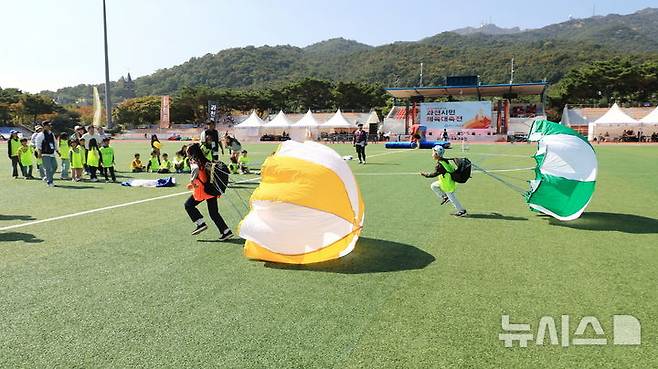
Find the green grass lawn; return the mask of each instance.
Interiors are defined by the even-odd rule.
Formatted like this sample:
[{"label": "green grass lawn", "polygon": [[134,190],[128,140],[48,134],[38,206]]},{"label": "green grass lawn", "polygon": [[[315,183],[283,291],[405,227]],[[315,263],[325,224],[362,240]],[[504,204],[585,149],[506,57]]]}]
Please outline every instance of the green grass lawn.
[{"label": "green grass lawn", "polygon": [[[275,367],[347,367],[584,368],[658,368],[658,146],[596,146],[600,168],[594,201],[580,220],[564,224],[530,212],[521,196],[479,172],[467,184],[459,186],[457,194],[471,215],[466,218],[452,218],[450,205],[441,206],[429,187],[431,181],[411,173],[434,168],[429,151],[387,151],[380,145],[370,145],[368,166],[351,163],[366,203],[365,227],[355,250],[344,259],[319,265],[295,267],[245,260],[241,241],[219,244],[214,227],[197,237],[189,236],[193,226],[183,209],[185,194],[79,216],[0,231],[0,366],[9,368],[28,367]],[[0,160],[0,228],[185,191],[186,175],[179,175],[177,188],[124,188],[116,184],[55,182],[60,187],[48,188],[41,181],[11,180],[8,159]],[[530,323],[534,337],[541,316],[554,316],[560,336],[560,315],[570,315],[571,339],[582,316],[596,316],[601,323],[609,343],[605,346],[536,346],[505,348],[499,338],[502,314],[510,315],[513,323]],[[500,170],[532,167],[533,145],[474,145],[464,154],[486,169]],[[642,322],[641,346],[613,346],[612,315],[631,314]],[[125,173],[134,151],[146,158],[148,143],[115,143],[119,176],[146,178],[156,175]],[[224,198],[220,210],[234,228],[242,216]],[[511,182],[523,186],[531,171],[498,172]],[[246,145],[258,164],[275,145]],[[254,187],[246,184],[232,192],[231,198],[243,214],[237,194],[247,198]],[[349,145],[331,146],[344,156],[353,152]],[[180,144],[165,143],[163,151],[173,153]],[[452,149],[449,156],[462,156],[460,149]],[[586,337],[596,337],[590,326]],[[236,176],[236,181],[254,177]]]}]

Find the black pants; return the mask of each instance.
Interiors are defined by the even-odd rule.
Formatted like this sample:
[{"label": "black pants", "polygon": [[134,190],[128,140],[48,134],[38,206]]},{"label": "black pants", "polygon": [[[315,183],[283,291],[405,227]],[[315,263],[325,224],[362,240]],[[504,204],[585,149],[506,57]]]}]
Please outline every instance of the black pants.
[{"label": "black pants", "polygon": [[365,146],[362,146],[357,144],[356,146],[356,150],[358,157],[359,161],[361,161],[365,162],[366,160]]},{"label": "black pants", "polygon": [[11,156],[12,174],[13,177],[18,177],[19,158],[18,156]]},{"label": "black pants", "polygon": [[108,175],[108,170],[111,176],[112,180],[112,181],[116,181],[115,171],[113,166],[111,167],[103,167],[102,170],[106,181],[109,180]]},{"label": "black pants", "polygon": [[[229,228],[219,213],[218,209],[217,198],[211,198],[206,200],[208,211],[211,218],[219,230],[221,234],[224,234]],[[191,220],[195,222],[203,217],[197,207],[202,201],[196,201],[192,195],[186,201],[184,205],[187,212]]]},{"label": "black pants", "polygon": [[97,175],[96,173],[98,168],[94,166],[88,166],[90,175],[91,180],[92,179],[97,179]]},{"label": "black pants", "polygon": [[26,178],[32,178],[32,173],[33,167],[32,165],[28,166],[25,166],[21,165],[21,169],[22,175]]}]

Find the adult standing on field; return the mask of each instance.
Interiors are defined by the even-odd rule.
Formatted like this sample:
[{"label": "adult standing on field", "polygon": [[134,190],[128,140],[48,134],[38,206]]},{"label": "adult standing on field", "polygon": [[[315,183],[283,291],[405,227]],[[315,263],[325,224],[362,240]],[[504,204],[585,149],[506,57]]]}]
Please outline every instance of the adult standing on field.
[{"label": "adult standing on field", "polygon": [[76,125],[74,128],[74,133],[71,137],[71,139],[78,141],[81,139],[86,132],[84,128],[85,127],[79,126],[81,125]]},{"label": "adult standing on field", "polygon": [[85,140],[85,149],[89,151],[89,146],[91,139],[95,139],[97,143],[102,142],[102,137],[96,131],[94,126],[90,124],[87,128],[87,132],[83,134],[81,138]]},{"label": "adult standing on field", "polygon": [[206,124],[206,129],[201,133],[200,138],[200,143],[205,143],[207,137],[210,137],[210,148],[212,153],[212,157],[214,161],[219,161],[219,151],[223,156],[224,152],[224,149],[220,139],[219,133],[216,129],[216,125],[214,121],[208,120]]},{"label": "adult standing on field", "polygon": [[8,157],[10,158],[12,167],[12,178],[18,178],[19,154],[19,149],[21,145],[18,135],[18,131],[14,130],[10,131],[10,136],[8,140]]},{"label": "adult standing on field", "polygon": [[57,163],[55,154],[58,150],[57,141],[54,134],[51,131],[51,123],[47,120],[42,123],[43,130],[35,138],[38,157],[42,159],[42,166],[44,169],[46,182],[49,187],[54,187],[53,177],[57,167]]},{"label": "adult standing on field", "polygon": [[36,159],[37,164],[37,168],[39,171],[40,177],[43,181],[46,178],[44,168],[41,162],[41,158],[38,155],[36,140],[37,136],[42,132],[43,128],[40,124],[35,126],[35,131],[32,135],[30,139],[30,144],[34,150],[34,154],[37,160]]},{"label": "adult standing on field", "polygon": [[363,123],[357,123],[358,129],[354,132],[353,137],[353,144],[356,149],[357,155],[359,160],[359,164],[366,164],[366,156],[365,149],[367,145],[367,133],[363,129]]}]

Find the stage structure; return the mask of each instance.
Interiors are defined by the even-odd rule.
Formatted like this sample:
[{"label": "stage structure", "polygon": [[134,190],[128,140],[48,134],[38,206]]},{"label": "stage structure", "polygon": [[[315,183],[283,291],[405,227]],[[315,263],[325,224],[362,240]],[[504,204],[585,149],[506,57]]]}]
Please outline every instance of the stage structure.
[{"label": "stage structure", "polygon": [[[545,95],[548,83],[544,82],[509,84],[481,84],[477,76],[446,77],[446,84],[442,86],[391,88],[385,89],[388,94],[394,97],[394,105],[399,107],[402,100],[404,108],[404,115],[405,133],[409,134],[412,127],[418,124],[425,125],[436,125],[446,129],[465,128],[487,128],[487,118],[492,129],[495,118],[495,134],[507,134],[510,121],[510,108],[513,100],[523,96],[539,96],[542,106],[545,106]],[[447,98],[448,102],[425,103],[426,100],[432,100],[438,98]],[[496,117],[492,119],[492,111],[497,111]]]}]

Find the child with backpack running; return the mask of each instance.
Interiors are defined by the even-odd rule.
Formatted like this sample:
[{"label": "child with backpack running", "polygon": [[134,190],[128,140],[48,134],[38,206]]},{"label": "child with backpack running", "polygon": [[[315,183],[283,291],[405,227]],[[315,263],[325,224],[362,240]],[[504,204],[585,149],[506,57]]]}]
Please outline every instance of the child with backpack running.
[{"label": "child with backpack running", "polygon": [[437,161],[437,163],[434,173],[428,173],[420,172],[421,175],[427,178],[433,178],[438,177],[437,181],[431,184],[431,188],[442,201],[440,205],[443,205],[450,201],[457,211],[454,215],[459,217],[463,217],[467,215],[467,211],[460,203],[455,194],[456,184],[451,174],[457,169],[451,164],[449,160],[444,158],[445,150],[442,146],[438,145],[432,149],[432,158]]},{"label": "child with backpack running", "polygon": [[191,220],[195,223],[196,227],[191,235],[197,235],[206,230],[208,227],[197,207],[204,200],[207,204],[209,215],[217,227],[220,233],[219,241],[224,241],[233,237],[233,233],[227,225],[222,217],[219,213],[217,199],[221,196],[209,194],[206,190],[206,185],[208,184],[213,173],[208,173],[207,168],[208,164],[213,162],[208,160],[202,151],[200,144],[192,144],[187,149],[187,155],[190,160],[191,166],[191,181],[187,188],[193,191],[192,195],[187,199],[184,206]]}]

